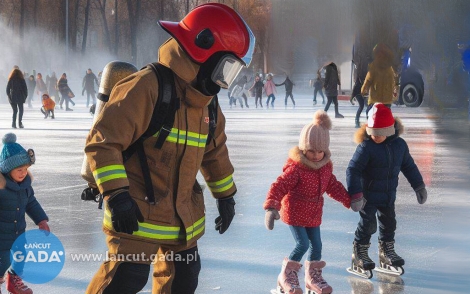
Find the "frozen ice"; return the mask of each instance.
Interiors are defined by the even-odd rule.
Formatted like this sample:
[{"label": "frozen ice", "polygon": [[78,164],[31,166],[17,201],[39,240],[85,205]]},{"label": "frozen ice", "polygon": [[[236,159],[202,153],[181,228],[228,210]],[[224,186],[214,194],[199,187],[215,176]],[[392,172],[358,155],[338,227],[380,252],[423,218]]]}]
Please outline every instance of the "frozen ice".
[{"label": "frozen ice", "polygon": [[[323,245],[322,258],[328,264],[322,273],[336,293],[468,293],[470,286],[469,272],[470,250],[470,222],[468,190],[469,162],[468,150],[457,149],[448,138],[436,131],[441,127],[429,107],[411,108],[392,106],[392,112],[401,118],[407,130],[403,136],[408,143],[412,154],[422,173],[428,189],[428,203],[418,205],[414,191],[401,175],[396,205],[398,228],[396,232],[396,251],[406,260],[404,276],[396,277],[375,273],[370,281],[347,274],[346,269],[350,264],[353,236],[359,216],[326,196],[321,232]],[[238,188],[235,218],[229,230],[223,236],[214,230],[213,220],[218,215],[215,201],[206,189],[205,194],[207,219],[206,233],[198,243],[202,266],[197,293],[267,293],[275,287],[282,260],[294,248],[294,242],[287,225],[278,220],[273,231],[267,231],[264,226],[264,213],[262,205],[271,184],[281,172],[289,149],[297,144],[301,127],[310,122],[315,111],[324,107],[321,102],[313,107],[311,94],[295,94],[296,108],[289,101],[285,109],[283,91],[279,90],[274,109],[255,109],[254,98],[249,98],[250,108],[229,108],[227,94],[221,93],[219,100],[226,116],[229,153],[235,168],[234,178]],[[77,103],[73,112],[56,109],[55,120],[43,119],[38,101],[33,101],[34,108],[25,108],[24,129],[11,129],[11,107],[7,104],[0,105],[0,125],[2,134],[14,131],[22,147],[35,149],[37,161],[31,169],[34,179],[33,186],[38,199],[50,217],[49,227],[63,243],[67,256],[64,268],[58,277],[47,284],[28,284],[37,293],[83,293],[101,263],[97,261],[82,262],[72,261],[69,254],[76,253],[104,254],[106,250],[104,235],[101,230],[102,211],[97,209],[96,204],[80,201],[80,195],[86,184],[80,175],[85,139],[93,119],[85,105],[84,98],[75,98]],[[351,106],[348,101],[340,101],[340,110],[345,119],[335,119],[333,104],[328,112],[333,122],[330,147],[335,175],[345,184],[345,170],[355,148],[352,138],[354,131],[354,117],[358,106]],[[377,233],[372,237],[371,258],[377,260]],[[150,278],[142,293],[151,293]],[[34,223],[28,219],[28,229],[35,228]],[[301,286],[304,278],[303,270],[300,275]],[[364,112],[360,121],[366,121]]]}]

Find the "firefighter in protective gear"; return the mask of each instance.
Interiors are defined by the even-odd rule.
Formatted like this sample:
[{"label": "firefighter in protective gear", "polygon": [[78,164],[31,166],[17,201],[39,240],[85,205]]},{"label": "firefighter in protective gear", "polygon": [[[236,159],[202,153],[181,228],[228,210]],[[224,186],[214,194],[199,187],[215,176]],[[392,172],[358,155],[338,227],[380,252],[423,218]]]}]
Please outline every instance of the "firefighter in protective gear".
[{"label": "firefighter in protective gear", "polygon": [[200,259],[197,249],[197,240],[203,235],[205,228],[204,200],[201,188],[195,179],[200,170],[216,202],[220,215],[216,218],[216,229],[222,234],[227,230],[235,214],[233,197],[237,190],[232,177],[234,170],[229,158],[226,144],[225,119],[221,110],[217,106],[217,125],[211,140],[207,140],[209,133],[208,105],[221,88],[228,88],[243,66],[248,66],[252,57],[255,39],[250,29],[240,16],[230,7],[215,2],[198,6],[178,23],[163,21],[158,22],[172,37],[159,48],[159,63],[173,70],[177,96],[180,102],[171,131],[161,149],[154,148],[157,139],[154,135],[143,142],[152,181],[155,201],[149,202],[147,196],[138,156],[134,153],[126,162],[122,161],[122,153],[145,132],[150,123],[153,111],[158,100],[158,80],[152,69],[148,67],[120,81],[113,89],[109,100],[88,136],[85,149],[86,155],[98,187],[105,199],[103,229],[106,235],[110,260],[103,264],[88,286],[86,293],[137,293],[146,285],[150,269],[151,257],[180,256],[173,258],[158,259],[154,261],[152,293],[194,293],[197,286],[200,267]]}]

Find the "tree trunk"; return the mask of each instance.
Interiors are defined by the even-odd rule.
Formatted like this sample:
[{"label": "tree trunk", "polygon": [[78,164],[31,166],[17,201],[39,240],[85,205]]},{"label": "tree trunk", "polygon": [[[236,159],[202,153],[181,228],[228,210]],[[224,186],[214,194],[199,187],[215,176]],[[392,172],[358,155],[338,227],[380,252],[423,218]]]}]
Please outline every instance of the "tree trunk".
[{"label": "tree trunk", "polygon": [[81,53],[84,54],[86,53],[86,49],[87,35],[88,30],[89,16],[90,0],[87,0],[85,8],[85,19],[84,23],[83,36]]},{"label": "tree trunk", "polygon": [[21,0],[20,16],[20,20],[19,31],[20,39],[23,40],[24,38],[24,27],[25,9],[25,4],[24,0]]},{"label": "tree trunk", "polygon": [[118,54],[119,42],[119,30],[118,13],[118,0],[115,0],[115,37],[114,49],[114,53],[117,57]]},{"label": "tree trunk", "polygon": [[38,0],[35,0],[34,2],[33,19],[33,23],[34,27],[37,27],[38,23],[37,24],[38,4]]},{"label": "tree trunk", "polygon": [[110,38],[110,34],[107,21],[106,18],[106,10],[105,12],[106,6],[106,0],[103,0],[103,3],[100,2],[102,1],[98,1],[98,5],[100,6],[100,10],[103,24],[104,36],[106,45],[108,48],[110,53],[112,50]]},{"label": "tree trunk", "polygon": [[[131,41],[131,63],[133,64],[137,64],[137,43],[138,21],[140,17],[141,4],[141,0],[134,0],[136,1],[128,0],[127,1],[128,10],[129,16],[130,29]],[[135,3],[135,12],[132,4],[133,2]]]},{"label": "tree trunk", "polygon": [[78,21],[79,17],[78,12],[79,12],[79,8],[80,0],[75,0],[75,4],[73,12],[73,18],[69,17],[69,19],[74,21],[70,21],[69,30],[69,38],[71,46],[71,48],[75,51],[76,51],[77,43]]}]

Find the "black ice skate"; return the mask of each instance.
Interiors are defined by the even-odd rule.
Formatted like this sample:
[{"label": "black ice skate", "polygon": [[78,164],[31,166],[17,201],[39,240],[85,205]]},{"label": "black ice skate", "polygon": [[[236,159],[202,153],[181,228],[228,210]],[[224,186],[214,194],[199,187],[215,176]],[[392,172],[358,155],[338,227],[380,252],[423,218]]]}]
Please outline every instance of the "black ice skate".
[{"label": "black ice skate", "polygon": [[346,269],[347,271],[358,276],[369,279],[373,277],[372,269],[375,269],[375,264],[368,255],[368,250],[371,244],[364,245],[358,244],[355,240],[353,243],[353,251],[352,256],[351,267]]},{"label": "black ice skate", "polygon": [[396,275],[403,275],[404,271],[403,266],[405,262],[399,255],[397,255],[394,249],[394,241],[386,242],[379,241],[379,267],[375,269],[376,271],[389,274]]}]

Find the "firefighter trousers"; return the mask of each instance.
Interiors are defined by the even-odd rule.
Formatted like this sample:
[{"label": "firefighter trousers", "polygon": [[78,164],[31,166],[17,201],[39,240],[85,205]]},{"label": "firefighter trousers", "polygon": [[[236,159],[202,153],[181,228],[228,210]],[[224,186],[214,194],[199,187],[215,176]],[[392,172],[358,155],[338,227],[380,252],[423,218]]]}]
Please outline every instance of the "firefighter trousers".
[{"label": "firefighter trousers", "polygon": [[85,293],[88,294],[107,294],[113,292],[118,288],[120,294],[133,294],[139,292],[146,285],[150,271],[151,264],[153,265],[152,282],[152,294],[194,293],[197,287],[199,274],[201,265],[196,243],[189,246],[175,245],[175,246],[152,243],[133,238],[128,238],[122,234],[108,234],[107,239],[108,251],[107,256],[107,260],[102,264],[90,283]]}]

